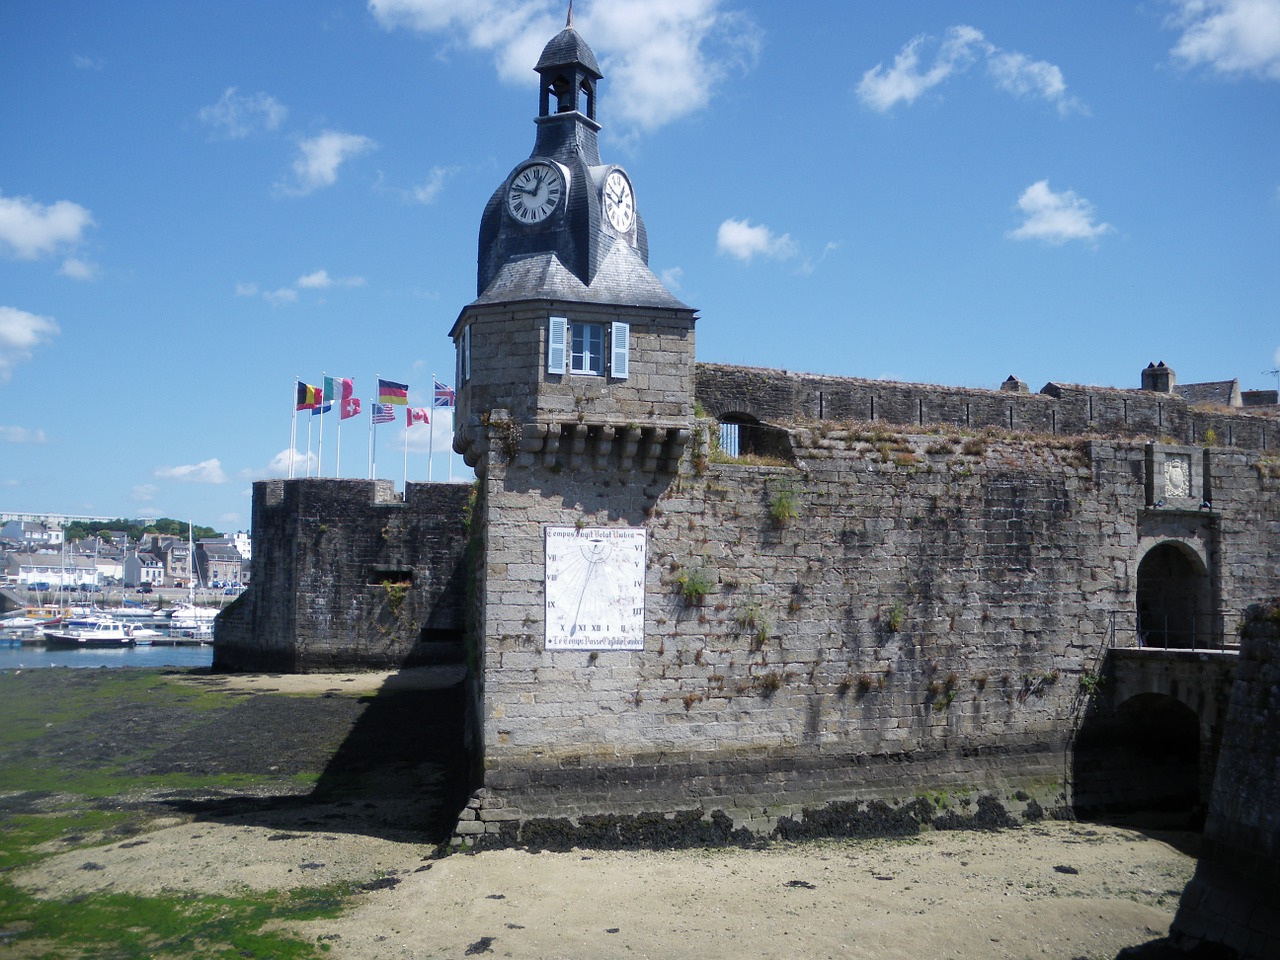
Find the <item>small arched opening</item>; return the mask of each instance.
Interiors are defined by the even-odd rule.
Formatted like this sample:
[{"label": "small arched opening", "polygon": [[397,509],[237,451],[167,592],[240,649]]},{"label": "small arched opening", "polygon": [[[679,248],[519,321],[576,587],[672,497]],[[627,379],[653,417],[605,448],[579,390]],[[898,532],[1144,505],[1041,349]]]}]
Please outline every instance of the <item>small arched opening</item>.
[{"label": "small arched opening", "polygon": [[1200,557],[1193,550],[1175,541],[1167,541],[1152,548],[1140,562],[1137,578],[1137,619],[1139,644],[1143,646],[1186,649],[1212,646],[1214,641],[1209,592],[1209,578]]},{"label": "small arched opening", "polygon": [[1076,814],[1085,817],[1121,817],[1134,824],[1194,826],[1201,808],[1200,785],[1200,722],[1196,713],[1176,698],[1161,693],[1143,693],[1130,698],[1108,715],[1092,715],[1080,729],[1073,755],[1073,777]]},{"label": "small arched opening", "polygon": [[790,463],[793,459],[790,441],[786,431],[763,423],[750,414],[738,413],[728,413],[719,417],[718,447],[721,453],[730,458],[751,457]]}]

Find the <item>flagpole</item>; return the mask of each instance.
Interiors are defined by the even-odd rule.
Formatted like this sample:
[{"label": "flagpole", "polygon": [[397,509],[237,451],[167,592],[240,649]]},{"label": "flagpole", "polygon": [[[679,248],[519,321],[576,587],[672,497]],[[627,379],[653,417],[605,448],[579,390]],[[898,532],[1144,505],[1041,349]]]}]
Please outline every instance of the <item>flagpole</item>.
[{"label": "flagpole", "polygon": [[311,423],[314,418],[310,415],[308,415],[307,422],[308,422],[307,441],[308,445],[307,452],[307,475],[308,479],[311,475],[311,464],[310,460],[311,448]]},{"label": "flagpole", "polygon": [[337,446],[335,460],[335,470],[334,477],[337,478],[340,476],[341,436],[342,422],[342,411],[340,405],[340,410],[339,419],[337,427]]},{"label": "flagpole", "polygon": [[[407,423],[404,429],[403,451],[404,461],[404,468],[402,483],[402,499],[407,499],[407,443],[409,427]],[[412,419],[412,414],[407,414],[407,418],[411,423]],[[406,411],[410,410],[406,405]]]},{"label": "flagpole", "polygon": [[[370,417],[371,429],[370,480],[376,479],[376,429],[377,425],[374,421],[373,409],[371,404],[371,413]],[[378,393],[376,402],[381,402],[381,390],[380,386],[381,382],[380,374],[375,373],[375,382],[377,386]]]},{"label": "flagpole", "polygon": [[295,387],[292,405],[293,409],[291,427],[290,451],[289,460],[289,479],[294,479],[296,442],[297,395],[297,389],[299,380],[295,380]]},{"label": "flagpole", "polygon": [[[433,476],[434,446],[434,428],[435,416],[433,415],[429,423],[428,464],[428,482],[432,482]],[[434,415],[436,399],[436,386],[438,381],[433,371],[432,378],[431,409]]]},{"label": "flagpole", "polygon": [[325,382],[326,374],[322,370],[321,385],[321,393],[319,410],[320,414],[319,439],[317,461],[317,477],[322,476],[323,464],[323,444],[325,415],[326,411],[325,404]]}]

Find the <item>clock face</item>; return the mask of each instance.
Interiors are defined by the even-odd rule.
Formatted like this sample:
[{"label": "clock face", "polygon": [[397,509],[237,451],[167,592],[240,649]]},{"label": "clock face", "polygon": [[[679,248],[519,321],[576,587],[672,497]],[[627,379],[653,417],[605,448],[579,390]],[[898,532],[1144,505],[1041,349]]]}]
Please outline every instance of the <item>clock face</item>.
[{"label": "clock face", "polygon": [[589,649],[642,650],[644,642],[644,609],[647,530],[640,528],[599,528],[547,527],[545,545],[546,649]]},{"label": "clock face", "polygon": [[628,232],[634,223],[635,217],[634,198],[629,180],[622,171],[615,169],[608,174],[605,180],[603,191],[604,206],[606,217],[617,232]]},{"label": "clock face", "polygon": [[512,216],[524,224],[535,224],[547,219],[558,206],[564,193],[564,182],[559,170],[550,164],[538,162],[524,167],[513,178],[507,192],[507,207]]}]

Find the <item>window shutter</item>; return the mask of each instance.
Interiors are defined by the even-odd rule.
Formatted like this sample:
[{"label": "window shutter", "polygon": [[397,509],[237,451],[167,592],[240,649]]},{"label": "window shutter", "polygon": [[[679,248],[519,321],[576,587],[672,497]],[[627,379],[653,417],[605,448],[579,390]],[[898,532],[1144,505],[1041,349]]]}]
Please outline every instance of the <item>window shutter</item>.
[{"label": "window shutter", "polygon": [[553,316],[549,317],[548,332],[547,361],[547,373],[561,375],[565,373],[566,359],[567,318]]},{"label": "window shutter", "polygon": [[460,362],[461,360],[461,381],[466,382],[470,380],[471,376],[471,327],[469,323],[464,329]]},{"label": "window shutter", "polygon": [[624,322],[613,322],[611,332],[611,359],[610,368],[611,376],[617,379],[626,379],[629,374],[629,324]]}]

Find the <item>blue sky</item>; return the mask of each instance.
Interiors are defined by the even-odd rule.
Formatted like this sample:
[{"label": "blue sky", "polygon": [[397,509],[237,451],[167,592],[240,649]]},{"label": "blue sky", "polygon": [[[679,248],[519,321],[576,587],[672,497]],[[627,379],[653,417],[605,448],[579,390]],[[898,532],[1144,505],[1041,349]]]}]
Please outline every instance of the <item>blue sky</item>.
[{"label": "blue sky", "polygon": [[[993,388],[1012,373],[1038,389],[1049,380],[1135,387],[1147,362],[1165,360],[1184,382],[1239,378],[1243,389],[1275,388],[1280,358],[1280,0],[1075,0],[855,3],[818,0],[577,0],[573,21],[601,61],[602,156],[628,167],[650,235],[652,269],[699,314],[699,359],[855,376]],[[565,20],[564,0],[207,0],[186,3],[7,0],[0,16],[0,510],[175,516],[227,530],[248,529],[252,481],[287,472],[294,380],[348,375],[367,404],[377,375],[409,383],[411,404],[428,406],[432,375],[453,382],[450,325],[475,291],[477,225],[487,197],[532,147],[537,100],[533,62]],[[312,472],[367,476],[370,432],[364,416],[343,425],[339,466],[336,420],[311,433]],[[437,418],[433,459],[425,426],[409,431],[409,479],[469,475],[448,453],[448,417]],[[400,424],[378,427],[377,474],[401,483],[405,434]],[[299,420],[296,471],[306,473],[308,420]]]}]

